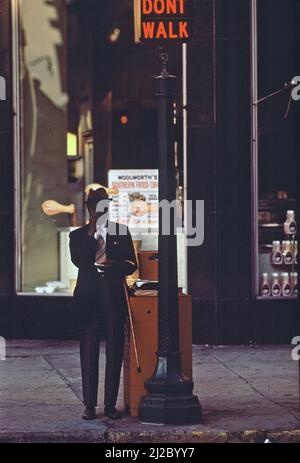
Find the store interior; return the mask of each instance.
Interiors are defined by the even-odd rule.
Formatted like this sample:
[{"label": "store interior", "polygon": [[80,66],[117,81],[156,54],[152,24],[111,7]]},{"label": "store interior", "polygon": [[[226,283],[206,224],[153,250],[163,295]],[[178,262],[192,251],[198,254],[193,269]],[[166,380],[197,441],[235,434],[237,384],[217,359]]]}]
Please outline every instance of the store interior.
[{"label": "store interior", "polygon": [[[157,102],[155,96],[154,78],[160,71],[158,46],[152,45],[138,45],[134,43],[133,18],[133,2],[129,1],[58,0],[53,2],[39,2],[37,9],[32,9],[25,0],[20,2],[20,42],[19,46],[21,109],[23,123],[21,127],[20,196],[21,235],[20,239],[21,259],[21,275],[19,281],[19,292],[38,294],[72,294],[76,280],[77,270],[70,260],[68,238],[70,231],[87,223],[88,215],[84,202],[90,188],[105,187],[115,202],[122,201],[124,195],[109,183],[109,175],[118,172],[124,175],[158,175],[157,142]],[[178,108],[174,108],[176,175],[179,198],[183,182],[181,94],[181,45],[171,48],[172,71],[178,75]],[[138,246],[147,251],[157,251],[157,229],[152,240],[146,239],[144,245],[139,242],[144,239],[139,233],[135,236]],[[143,194],[141,182],[130,193],[141,194],[134,199],[138,210],[140,202],[152,195],[150,190]],[[147,208],[158,201],[158,181]],[[181,242],[179,255],[183,258],[184,250]]]}]

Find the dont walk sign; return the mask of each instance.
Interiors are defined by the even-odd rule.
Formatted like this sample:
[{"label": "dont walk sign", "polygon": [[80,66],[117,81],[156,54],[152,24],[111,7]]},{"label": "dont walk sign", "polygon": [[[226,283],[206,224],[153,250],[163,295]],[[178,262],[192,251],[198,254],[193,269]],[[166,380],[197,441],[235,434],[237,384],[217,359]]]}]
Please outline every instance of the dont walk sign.
[{"label": "dont walk sign", "polygon": [[189,42],[192,38],[193,34],[195,17],[194,8],[194,0],[134,0],[135,30],[135,39],[136,43],[142,42],[144,43],[167,42],[182,43]]}]

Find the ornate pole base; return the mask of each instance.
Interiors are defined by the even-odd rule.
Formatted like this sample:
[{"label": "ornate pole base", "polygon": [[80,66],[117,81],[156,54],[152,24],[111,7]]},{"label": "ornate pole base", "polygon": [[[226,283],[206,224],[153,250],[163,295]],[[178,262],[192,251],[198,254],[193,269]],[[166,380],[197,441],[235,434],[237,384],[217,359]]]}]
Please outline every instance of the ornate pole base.
[{"label": "ornate pole base", "polygon": [[143,397],[139,409],[139,418],[141,422],[146,423],[181,425],[196,424],[200,422],[202,414],[201,406],[196,395],[181,395],[183,396],[168,394],[150,394],[147,396]]},{"label": "ornate pole base", "polygon": [[142,398],[139,408],[139,420],[144,423],[167,424],[179,425],[188,424],[195,424],[201,422],[202,412],[201,406],[197,396],[193,395],[193,389],[194,385],[193,381],[185,376],[180,366],[180,356],[179,352],[174,352],[166,357],[158,355],[158,361],[154,375],[144,384],[149,394]]}]

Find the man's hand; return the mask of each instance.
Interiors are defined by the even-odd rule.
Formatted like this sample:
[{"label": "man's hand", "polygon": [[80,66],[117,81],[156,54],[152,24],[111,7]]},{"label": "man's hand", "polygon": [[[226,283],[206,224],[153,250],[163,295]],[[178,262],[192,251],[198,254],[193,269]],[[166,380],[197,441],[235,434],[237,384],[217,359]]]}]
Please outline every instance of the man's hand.
[{"label": "man's hand", "polygon": [[101,215],[102,214],[96,213],[95,214],[91,216],[89,220],[88,235],[91,237],[95,234],[96,230],[96,225],[98,220]]},{"label": "man's hand", "polygon": [[118,270],[118,262],[116,261],[110,260],[98,265],[97,263],[96,267],[100,269],[103,272],[107,274],[109,273],[111,274]]},{"label": "man's hand", "polygon": [[103,271],[109,271],[116,267],[117,262],[112,260],[107,260],[107,261],[101,264],[100,264],[99,268]]}]

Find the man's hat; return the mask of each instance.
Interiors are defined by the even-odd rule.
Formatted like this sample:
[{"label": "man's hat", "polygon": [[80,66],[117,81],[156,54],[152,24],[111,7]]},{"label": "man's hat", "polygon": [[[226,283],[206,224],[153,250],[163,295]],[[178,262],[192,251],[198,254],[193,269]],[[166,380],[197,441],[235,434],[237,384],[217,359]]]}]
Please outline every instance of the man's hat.
[{"label": "man's hat", "polygon": [[87,205],[95,205],[100,201],[105,200],[112,201],[112,198],[109,198],[109,197],[105,188],[99,188],[95,190],[91,189],[90,188],[86,202]]}]

